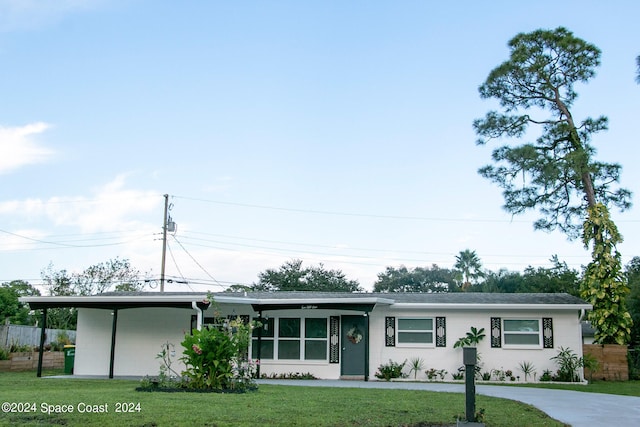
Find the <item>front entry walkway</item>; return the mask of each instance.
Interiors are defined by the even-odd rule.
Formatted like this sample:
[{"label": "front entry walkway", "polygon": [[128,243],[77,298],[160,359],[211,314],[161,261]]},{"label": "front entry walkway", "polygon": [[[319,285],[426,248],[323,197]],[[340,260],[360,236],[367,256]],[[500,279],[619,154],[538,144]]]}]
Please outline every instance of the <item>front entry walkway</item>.
[{"label": "front entry walkway", "polygon": [[[514,400],[535,406],[553,418],[575,427],[589,426],[594,427],[626,426],[637,425],[640,419],[640,397],[614,395],[574,391],[510,386],[476,385],[477,394]],[[313,380],[257,380],[259,384],[329,387],[366,388],[380,388],[464,393],[464,384],[432,383],[363,381]]]}]

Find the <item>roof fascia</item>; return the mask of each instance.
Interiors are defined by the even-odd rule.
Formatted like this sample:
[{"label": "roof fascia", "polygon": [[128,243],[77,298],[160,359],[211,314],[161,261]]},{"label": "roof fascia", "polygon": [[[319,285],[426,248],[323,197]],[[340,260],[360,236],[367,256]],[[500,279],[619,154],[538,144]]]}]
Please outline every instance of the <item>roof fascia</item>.
[{"label": "roof fascia", "polygon": [[454,303],[396,303],[390,307],[402,309],[435,309],[464,310],[551,310],[574,310],[576,309],[591,310],[593,305],[587,304],[496,304],[478,303],[476,304]]}]

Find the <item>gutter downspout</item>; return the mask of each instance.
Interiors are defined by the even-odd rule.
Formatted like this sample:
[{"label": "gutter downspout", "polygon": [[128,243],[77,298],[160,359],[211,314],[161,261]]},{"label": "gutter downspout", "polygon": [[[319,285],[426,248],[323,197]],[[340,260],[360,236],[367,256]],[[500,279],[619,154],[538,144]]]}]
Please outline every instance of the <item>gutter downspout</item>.
[{"label": "gutter downspout", "polygon": [[579,320],[581,323],[585,318],[586,314],[586,310],[585,309],[581,309],[580,311]]},{"label": "gutter downspout", "polygon": [[203,318],[203,314],[202,309],[198,308],[198,304],[196,301],[192,301],[192,308],[197,311],[197,320],[196,322],[197,330],[202,330]]}]

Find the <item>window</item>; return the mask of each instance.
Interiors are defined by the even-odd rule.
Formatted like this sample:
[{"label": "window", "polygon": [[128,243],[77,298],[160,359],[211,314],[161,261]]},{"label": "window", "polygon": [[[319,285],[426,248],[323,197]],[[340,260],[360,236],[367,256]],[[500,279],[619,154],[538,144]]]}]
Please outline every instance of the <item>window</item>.
[{"label": "window", "polygon": [[[275,319],[271,318],[263,322],[261,344],[261,359],[295,360],[327,360],[328,354],[328,318],[283,318]],[[253,332],[252,347],[252,358],[258,358],[258,332],[256,328]]]},{"label": "window", "polygon": [[256,328],[253,330],[252,347],[252,359],[258,359],[258,336],[261,329],[261,344],[260,359],[274,359],[274,318],[269,319],[262,319],[262,324],[261,328]]},{"label": "window", "polygon": [[396,332],[398,344],[405,344],[409,345],[414,344],[426,344],[430,345],[434,343],[434,322],[433,318],[399,318],[397,321],[397,330]]},{"label": "window", "polygon": [[327,318],[305,318],[305,360],[327,360]]},{"label": "window", "polygon": [[503,342],[505,347],[541,347],[541,334],[540,319],[503,319]]},{"label": "window", "polygon": [[300,328],[301,318],[279,318],[278,337],[278,359],[300,359]]}]

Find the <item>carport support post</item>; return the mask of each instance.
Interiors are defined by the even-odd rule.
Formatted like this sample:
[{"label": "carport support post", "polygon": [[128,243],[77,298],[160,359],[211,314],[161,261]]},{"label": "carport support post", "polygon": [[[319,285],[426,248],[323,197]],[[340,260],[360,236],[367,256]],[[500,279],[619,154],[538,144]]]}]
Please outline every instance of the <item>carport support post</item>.
[{"label": "carport support post", "polygon": [[364,312],[365,322],[365,332],[364,336],[365,354],[365,370],[364,381],[369,381],[369,312]]},{"label": "carport support post", "polygon": [[37,377],[41,377],[42,375],[43,354],[44,350],[44,345],[46,338],[46,330],[47,308],[43,308],[42,313],[42,323],[40,339],[40,343],[38,359],[37,372]]},{"label": "carport support post", "polygon": [[114,376],[114,363],[115,353],[116,335],[117,325],[118,309],[114,308],[112,313],[113,317],[112,322],[112,326],[111,349],[110,356],[109,377],[111,380]]},{"label": "carport support post", "polygon": [[264,320],[262,316],[262,309],[258,313],[258,319],[260,326],[258,327],[257,348],[257,358],[256,377],[259,379],[261,375],[261,356],[262,336],[262,332],[264,325]]},{"label": "carport support post", "polygon": [[475,368],[477,357],[477,349],[474,347],[463,347],[463,363],[465,366],[465,384],[466,406],[466,422],[475,422]]}]

